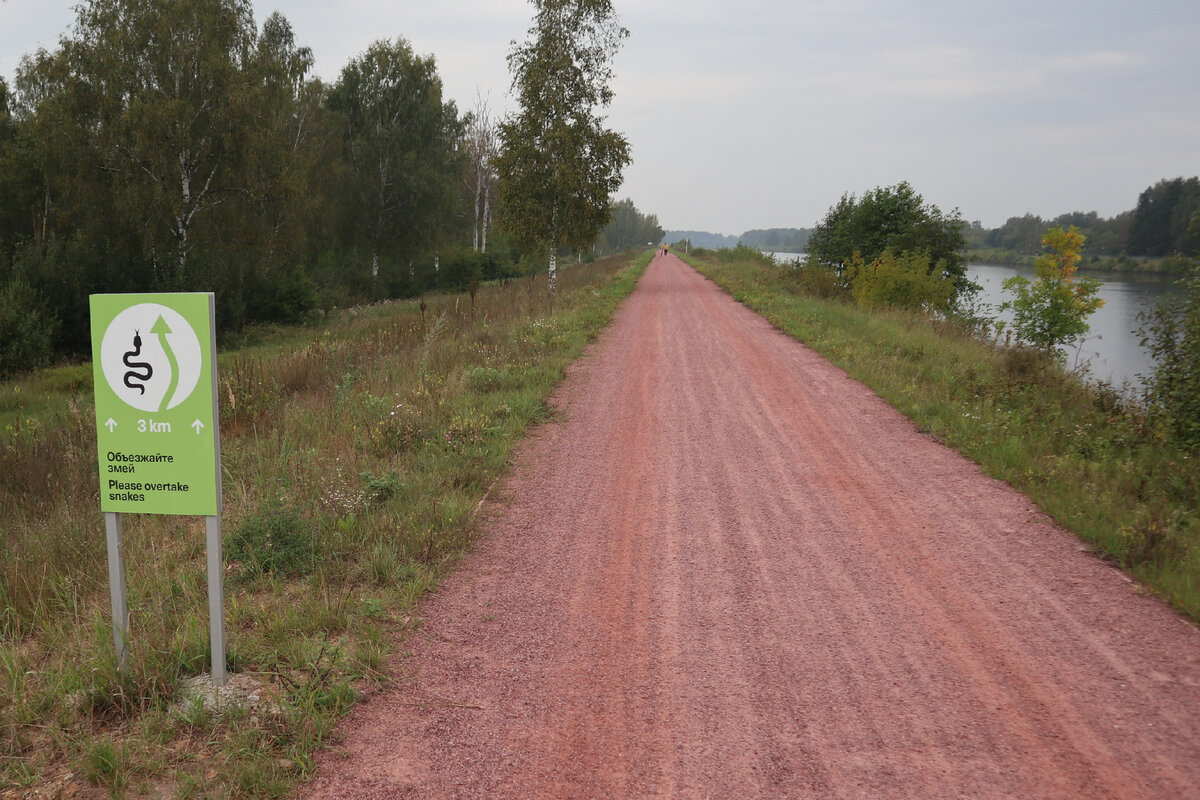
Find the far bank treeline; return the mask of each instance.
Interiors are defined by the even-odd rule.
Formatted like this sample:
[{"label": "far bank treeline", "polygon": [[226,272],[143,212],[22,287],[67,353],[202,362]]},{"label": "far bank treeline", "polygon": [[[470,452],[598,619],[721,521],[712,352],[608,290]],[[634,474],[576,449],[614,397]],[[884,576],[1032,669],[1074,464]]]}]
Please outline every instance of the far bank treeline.
[{"label": "far bank treeline", "polygon": [[[345,65],[333,85],[312,77],[313,53],[296,41],[288,20],[274,12],[258,30],[249,0],[87,0],[78,7],[75,25],[53,52],[42,50],[24,57],[11,87],[0,77],[0,341],[0,374],[88,351],[88,294],[104,292],[215,291],[219,328],[234,331],[251,322],[297,322],[319,309],[467,287],[471,281],[507,278],[545,269],[545,253],[522,252],[493,215],[499,191],[496,164],[502,140],[483,100],[468,114],[446,99],[433,57],[418,55],[402,37],[379,41]],[[587,258],[662,238],[657,222],[624,201],[613,205],[611,223],[581,256]]]},{"label": "far bank treeline", "polygon": [[977,221],[964,226],[964,236],[973,255],[991,261],[1030,262],[1041,250],[1042,239],[1051,228],[1067,229],[1073,226],[1086,236],[1084,255],[1090,264],[1105,259],[1110,268],[1137,269],[1145,267],[1148,260],[1155,260],[1157,268],[1167,271],[1179,271],[1186,266],[1186,259],[1200,251],[1200,177],[1163,179],[1144,190],[1139,196],[1135,208],[1110,218],[1102,218],[1095,212],[1073,212],[1048,220],[1032,214],[1010,218],[998,229],[986,229]]},{"label": "far bank treeline", "polygon": [[[1071,212],[1048,220],[1032,214],[1009,218],[1002,226],[992,229],[984,228],[981,223],[960,220],[965,245],[972,258],[991,262],[1031,264],[1042,252],[1042,241],[1051,228],[1068,229],[1075,226],[1086,238],[1084,254],[1089,266],[1131,270],[1148,268],[1177,273],[1186,268],[1188,257],[1200,251],[1200,177],[1180,178],[1158,181],[1140,194],[1135,208],[1110,218],[1101,217],[1095,212]],[[672,230],[666,233],[667,241],[714,250],[744,246],[760,250],[800,254],[806,251],[812,229],[787,229],[749,230],[738,237],[700,231]]]}]

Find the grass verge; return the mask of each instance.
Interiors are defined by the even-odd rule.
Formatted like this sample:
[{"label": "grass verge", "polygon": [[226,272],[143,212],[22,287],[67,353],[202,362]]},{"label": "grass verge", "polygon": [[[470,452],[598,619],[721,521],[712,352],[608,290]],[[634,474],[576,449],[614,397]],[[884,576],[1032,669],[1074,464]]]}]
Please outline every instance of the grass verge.
[{"label": "grass verge", "polygon": [[1195,455],[1175,448],[1150,424],[1138,403],[1111,386],[1092,384],[1032,350],[1006,348],[978,338],[953,323],[902,312],[868,312],[843,302],[815,298],[801,293],[789,270],[759,262],[690,255],[690,263],[780,330],[807,345],[860,380],[926,432],[980,464],[985,472],[1014,486],[1103,557],[1114,560],[1145,585],[1191,617],[1200,622],[1200,468]]},{"label": "grass verge", "polygon": [[397,635],[411,625],[411,610],[470,544],[474,510],[528,427],[546,416],[546,399],[586,344],[601,332],[650,259],[613,258],[563,270],[552,309],[540,278],[481,288],[473,302],[465,294],[341,311],[314,328],[269,330],[259,345],[220,355],[218,368],[223,462],[228,664],[245,691],[214,709],[186,690],[209,666],[203,519],[127,515],[124,538],[132,634],[129,671],[120,675],[114,663],[89,366],[58,368],[1,386],[0,501],[6,516],[0,572],[0,795],[85,796],[280,797],[309,772],[313,753],[360,694],[387,683],[386,664]]}]

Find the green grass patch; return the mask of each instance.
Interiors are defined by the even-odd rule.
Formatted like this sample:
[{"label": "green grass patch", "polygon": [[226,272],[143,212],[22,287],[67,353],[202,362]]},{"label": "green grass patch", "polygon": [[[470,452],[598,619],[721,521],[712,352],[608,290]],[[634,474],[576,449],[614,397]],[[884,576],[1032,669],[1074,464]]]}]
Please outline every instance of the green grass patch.
[{"label": "green grass patch", "polygon": [[[209,668],[203,519],[126,515],[124,541],[132,628],[129,671],[118,673],[113,652],[89,365],[62,367],[1,384],[0,503],[6,510],[5,557],[0,563],[0,792],[51,786],[65,793],[199,797],[283,797],[311,768],[311,755],[360,695],[386,683],[385,664],[416,603],[451,568],[473,539],[473,510],[506,466],[515,443],[546,414],[546,399],[587,343],[598,335],[649,262],[647,257],[609,259],[560,271],[559,293],[551,305],[543,278],[480,287],[473,304],[462,294],[332,312],[316,325],[250,332],[218,358],[226,563],[226,620],[230,672],[257,680],[272,711],[237,704],[215,711],[187,696],[186,682]],[[60,785],[68,770],[83,786]]]},{"label": "green grass patch", "polygon": [[954,323],[923,314],[880,310],[869,312],[835,299],[820,299],[800,290],[802,278],[791,270],[748,260],[690,257],[694,266],[783,332],[805,343],[872,389],[922,429],[980,464],[986,472],[1013,485],[1061,524],[1192,618],[1200,621],[1200,468],[1195,454],[1172,447],[1163,431],[1156,428],[1136,398],[1111,386],[1089,382],[1044,355],[1028,349],[1013,349],[979,338]]}]

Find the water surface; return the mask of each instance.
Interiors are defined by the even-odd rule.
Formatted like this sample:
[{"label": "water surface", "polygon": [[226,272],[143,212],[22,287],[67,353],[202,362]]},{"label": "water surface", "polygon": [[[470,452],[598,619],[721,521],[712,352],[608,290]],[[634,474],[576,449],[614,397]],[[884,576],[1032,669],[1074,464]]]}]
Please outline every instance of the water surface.
[{"label": "water surface", "polygon": [[[1177,290],[1174,277],[1086,271],[1082,269],[1079,274],[1102,282],[1098,294],[1106,303],[1088,319],[1090,329],[1083,340],[1066,349],[1068,367],[1086,367],[1091,378],[1110,382],[1118,386],[1127,382],[1134,388],[1141,387],[1144,378],[1153,372],[1154,363],[1148,351],[1141,346],[1138,331],[1142,324],[1138,315],[1153,308],[1160,298]],[[1013,294],[1003,292],[1002,285],[1007,278],[1020,274],[1033,280],[1034,272],[1031,267],[1017,267],[988,264],[970,264],[967,275],[984,289],[978,298],[989,307],[989,316],[1011,322],[1012,312],[1001,312],[998,307],[1003,301],[1013,299]]]}]

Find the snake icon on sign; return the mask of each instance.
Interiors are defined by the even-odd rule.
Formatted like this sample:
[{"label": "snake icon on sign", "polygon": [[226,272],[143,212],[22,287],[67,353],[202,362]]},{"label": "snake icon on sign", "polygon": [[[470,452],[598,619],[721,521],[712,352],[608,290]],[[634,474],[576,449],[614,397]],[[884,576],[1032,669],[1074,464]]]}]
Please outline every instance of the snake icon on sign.
[{"label": "snake icon on sign", "polygon": [[159,413],[176,407],[190,396],[199,382],[203,359],[200,344],[195,331],[181,314],[168,306],[156,303],[142,303],[130,307],[116,315],[105,331],[101,346],[101,366],[106,380],[113,392],[126,404],[143,411]]},{"label": "snake icon on sign", "polygon": [[153,377],[153,366],[147,362],[132,361],[131,358],[136,358],[141,354],[142,342],[139,331],[135,330],[133,341],[133,349],[124,354],[122,361],[130,370],[125,373],[123,381],[125,386],[138,390],[140,395],[144,395],[146,390],[144,383]]}]

